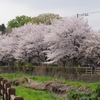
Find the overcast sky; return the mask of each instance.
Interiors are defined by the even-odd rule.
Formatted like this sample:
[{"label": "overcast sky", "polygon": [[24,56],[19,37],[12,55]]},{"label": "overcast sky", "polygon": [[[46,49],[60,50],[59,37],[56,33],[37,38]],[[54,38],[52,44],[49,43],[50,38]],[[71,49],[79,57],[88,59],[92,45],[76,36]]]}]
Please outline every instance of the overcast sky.
[{"label": "overcast sky", "polygon": [[[58,14],[62,17],[71,16],[84,13],[90,13],[88,17],[84,16],[87,20],[88,18],[89,25],[92,26],[93,29],[98,30],[100,29],[100,0],[0,0],[0,24],[5,23],[3,24],[7,25],[8,21],[15,18],[17,16],[25,15],[27,16],[34,17],[39,15],[40,14],[47,13],[51,13]],[[95,12],[96,13],[91,13],[91,12]]]}]

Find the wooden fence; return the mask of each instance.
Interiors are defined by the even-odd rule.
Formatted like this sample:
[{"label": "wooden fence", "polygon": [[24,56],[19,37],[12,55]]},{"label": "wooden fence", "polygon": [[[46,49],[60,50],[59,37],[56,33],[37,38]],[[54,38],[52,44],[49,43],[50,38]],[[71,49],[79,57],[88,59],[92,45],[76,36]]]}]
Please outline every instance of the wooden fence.
[{"label": "wooden fence", "polygon": [[98,68],[97,67],[95,71],[97,75],[100,75],[100,67],[99,67]]},{"label": "wooden fence", "polygon": [[92,67],[83,67],[85,71],[84,75],[85,74],[93,74],[100,75],[100,68],[98,67],[93,70]]},{"label": "wooden fence", "polygon": [[85,71],[84,75],[85,74],[93,74],[92,69],[91,67],[84,67]]},{"label": "wooden fence", "polygon": [[11,83],[9,82],[5,79],[1,77],[0,78],[0,92],[1,100],[24,100],[23,97],[19,96],[16,96],[16,89],[11,87]]}]

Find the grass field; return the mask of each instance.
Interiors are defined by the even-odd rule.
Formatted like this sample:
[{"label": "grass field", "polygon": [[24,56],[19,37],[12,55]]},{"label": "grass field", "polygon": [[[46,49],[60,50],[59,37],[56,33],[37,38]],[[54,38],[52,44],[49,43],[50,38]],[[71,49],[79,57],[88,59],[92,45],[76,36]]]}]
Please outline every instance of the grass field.
[{"label": "grass field", "polygon": [[[66,100],[62,98],[64,97],[62,96],[58,96],[50,92],[46,91],[35,90],[22,87],[23,86],[14,86],[12,87],[16,88],[16,95],[24,97],[24,100]],[[39,81],[43,81],[41,82],[46,81],[52,80],[55,78],[48,77],[38,76],[34,76],[22,73],[12,73],[8,74],[5,73],[1,74],[0,75],[1,76],[8,79],[12,79],[17,78],[26,77]],[[92,88],[92,90],[95,90],[97,86],[99,83],[100,82],[91,83],[87,83],[75,81],[71,81],[62,79],[57,79],[65,83],[67,83],[79,86],[86,85],[84,86]]]},{"label": "grass field", "polygon": [[[24,97],[24,100],[63,100],[63,97],[60,97],[56,96],[52,93],[47,91],[43,91],[30,89],[20,86],[11,86],[14,87],[16,90],[16,95]],[[12,79],[24,77],[28,77],[35,80],[40,81],[54,80],[52,79],[54,78],[47,77],[33,76],[27,74],[19,73],[14,73],[8,74],[2,73],[4,74],[0,74],[0,76],[2,76],[4,78],[8,79]]]}]

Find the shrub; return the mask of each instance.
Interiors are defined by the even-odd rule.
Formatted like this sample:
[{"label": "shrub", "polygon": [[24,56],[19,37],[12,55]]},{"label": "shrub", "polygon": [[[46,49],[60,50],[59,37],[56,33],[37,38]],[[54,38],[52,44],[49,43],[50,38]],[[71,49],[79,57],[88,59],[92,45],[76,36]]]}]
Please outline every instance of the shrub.
[{"label": "shrub", "polygon": [[92,94],[90,98],[90,100],[99,100],[97,98],[97,94],[95,93],[96,94]]},{"label": "shrub", "polygon": [[78,100],[90,100],[89,97],[85,96],[83,96]]},{"label": "shrub", "polygon": [[96,89],[97,96],[100,97],[100,84],[99,84]]},{"label": "shrub", "polygon": [[68,95],[66,96],[68,96],[68,100],[98,100],[96,99],[90,99],[91,95],[91,93],[80,92],[75,90],[76,89],[72,89],[68,91]]},{"label": "shrub", "polygon": [[68,95],[68,100],[78,100],[80,97],[80,93],[74,89],[70,89],[72,90],[69,90],[68,94],[67,97]]}]

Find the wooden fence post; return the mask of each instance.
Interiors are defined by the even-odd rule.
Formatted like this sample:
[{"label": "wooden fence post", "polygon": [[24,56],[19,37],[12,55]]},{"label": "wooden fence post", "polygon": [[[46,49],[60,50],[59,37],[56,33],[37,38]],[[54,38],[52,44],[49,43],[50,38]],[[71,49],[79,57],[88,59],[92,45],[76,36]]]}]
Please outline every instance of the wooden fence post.
[{"label": "wooden fence post", "polygon": [[22,98],[24,97],[16,96],[14,100],[25,100]]},{"label": "wooden fence post", "polygon": [[23,97],[19,96],[15,96],[16,90],[15,88],[11,88],[11,83],[9,82],[5,79],[0,76],[0,94],[2,98],[2,100],[24,100]]},{"label": "wooden fence post", "polygon": [[8,94],[8,100],[11,100],[11,95],[15,95],[15,88],[8,88],[7,92]]},{"label": "wooden fence post", "polygon": [[0,95],[2,95],[1,92],[2,89],[3,91],[3,88],[1,84],[1,82],[3,79],[4,78],[0,77]]},{"label": "wooden fence post", "polygon": [[5,95],[5,100],[10,100],[8,99],[9,97],[9,96],[7,92],[7,89],[11,87],[11,84],[8,82],[7,82],[4,84],[5,92],[6,90]]},{"label": "wooden fence post", "polygon": [[8,81],[5,79],[4,78],[1,82],[1,84],[3,88],[1,92],[3,97],[3,100],[5,100],[4,97],[6,92],[4,86],[4,84]]}]

